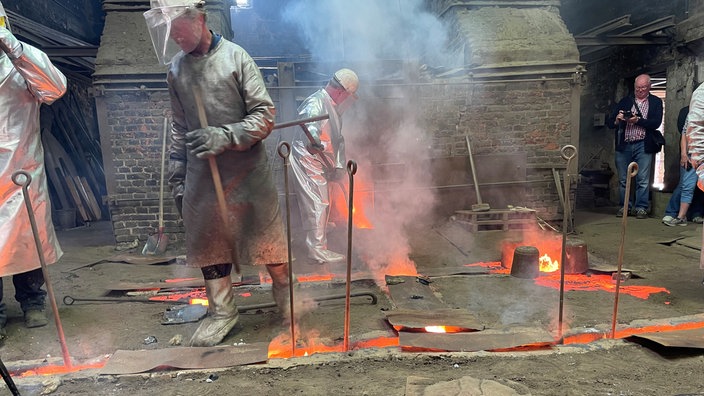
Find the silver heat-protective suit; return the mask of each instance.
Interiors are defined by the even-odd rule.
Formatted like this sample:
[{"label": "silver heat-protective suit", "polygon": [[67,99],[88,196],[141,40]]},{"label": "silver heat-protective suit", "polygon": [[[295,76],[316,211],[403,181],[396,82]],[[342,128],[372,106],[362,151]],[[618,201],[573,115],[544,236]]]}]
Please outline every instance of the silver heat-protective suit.
[{"label": "silver heat-protective suit", "polygon": [[[325,89],[320,89],[307,98],[299,107],[298,111],[299,117],[305,118],[328,114],[329,119],[307,124],[308,129],[313,137],[319,140],[324,148],[321,152],[314,154],[310,152],[312,144],[302,130],[293,142],[291,157],[291,168],[294,174],[296,190],[302,218],[303,229],[306,233],[306,244],[308,249],[309,257],[322,262],[327,261],[330,254],[340,260],[340,255],[327,250],[327,238],[326,233],[330,207],[330,200],[328,186],[328,177],[335,173],[342,174],[345,166],[345,146],[342,132],[342,119],[337,110],[337,106]],[[329,165],[334,169],[327,169]]]},{"label": "silver heat-protective suit", "polygon": [[[13,52],[13,60],[0,49],[0,276],[12,275],[29,271],[41,267],[21,187],[12,182],[12,174],[18,170],[27,171],[32,176],[29,192],[46,265],[55,263],[63,254],[56,236],[51,217],[51,209],[44,162],[44,153],[40,136],[39,116],[41,104],[51,104],[66,92],[66,78],[50,61],[44,53],[25,43],[21,43],[20,49]],[[7,34],[8,30],[0,26],[0,34]]]},{"label": "silver heat-protective suit", "polygon": [[[273,129],[275,109],[260,72],[253,59],[239,46],[222,38],[217,45],[205,55],[197,56],[181,53],[172,62],[167,76],[173,113],[172,142],[170,149],[171,169],[187,169],[173,174],[169,184],[176,189],[181,182],[185,186],[182,204],[182,213],[186,234],[187,262],[189,266],[202,267],[232,262],[226,233],[231,233],[237,245],[238,258],[241,263],[259,265],[286,263],[288,259],[286,238],[279,211],[278,193],[273,182],[263,141]],[[208,159],[197,158],[186,146],[186,133],[201,128],[193,88],[201,93],[204,108],[209,126],[224,128],[233,135],[231,146],[215,157],[223,185],[231,230],[222,224]]]}]

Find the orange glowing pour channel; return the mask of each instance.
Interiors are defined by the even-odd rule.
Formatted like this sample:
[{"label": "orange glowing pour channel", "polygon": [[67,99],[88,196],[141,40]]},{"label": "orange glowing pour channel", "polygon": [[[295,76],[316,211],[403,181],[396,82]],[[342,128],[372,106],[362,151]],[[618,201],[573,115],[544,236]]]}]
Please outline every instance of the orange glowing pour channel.
[{"label": "orange glowing pour channel", "polygon": [[[603,274],[565,274],[564,283],[564,291],[598,291],[615,292],[616,286],[612,279],[611,275]],[[619,288],[619,292],[643,299],[648,299],[650,295],[663,292],[670,293],[666,288],[653,286],[633,285],[625,285],[622,283]],[[534,280],[535,284],[556,289],[560,289],[560,280],[561,276],[559,272],[552,272],[550,273],[543,273]],[[496,274],[510,274],[510,268],[503,267],[500,262],[478,262],[480,263],[464,264],[469,267],[482,267],[487,268],[489,273]]]}]

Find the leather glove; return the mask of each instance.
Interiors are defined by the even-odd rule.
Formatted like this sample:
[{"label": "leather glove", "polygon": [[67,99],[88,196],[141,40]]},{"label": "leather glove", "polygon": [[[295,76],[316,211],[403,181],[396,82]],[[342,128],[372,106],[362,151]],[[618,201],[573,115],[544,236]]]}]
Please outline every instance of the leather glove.
[{"label": "leather glove", "polygon": [[198,158],[206,158],[216,156],[222,153],[234,143],[230,132],[225,131],[223,128],[208,126],[208,127],[191,131],[186,134],[186,138],[188,142],[186,146],[190,151],[194,155]]},{"label": "leather glove", "polygon": [[305,146],[308,152],[313,155],[316,155],[324,152],[325,147],[320,143],[315,143],[317,144],[308,144]]},{"label": "leather glove", "polygon": [[169,178],[168,183],[171,189],[172,195],[180,215],[182,216],[182,208],[183,196],[185,189],[186,165],[186,161],[175,160],[171,159],[169,162],[169,170],[171,175]]},{"label": "leather glove", "polygon": [[19,58],[22,54],[23,49],[21,43],[16,38],[8,29],[4,27],[0,27],[0,49],[7,54],[10,59],[15,59]]}]

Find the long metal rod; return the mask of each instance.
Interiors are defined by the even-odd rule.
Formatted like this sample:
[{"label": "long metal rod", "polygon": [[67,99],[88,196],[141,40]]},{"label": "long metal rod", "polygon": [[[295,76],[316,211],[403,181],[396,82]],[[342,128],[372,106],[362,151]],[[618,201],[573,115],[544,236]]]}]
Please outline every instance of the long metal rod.
[{"label": "long metal rod", "polygon": [[1,359],[0,361],[0,374],[1,374],[4,381],[8,388],[11,392],[13,396],[19,396],[20,394],[8,370],[2,361]]},{"label": "long metal rod", "polygon": [[[161,304],[168,303],[170,304],[181,303],[183,301],[156,300],[146,299],[135,299],[113,298],[103,297],[105,298],[78,298],[69,296],[65,296],[63,299],[64,304],[68,305],[72,305],[77,302],[113,303],[124,303],[128,302],[137,303],[157,303]],[[238,310],[240,313],[252,310],[277,307],[276,302],[268,302],[270,303],[265,303],[249,305],[238,305]],[[378,301],[377,297],[373,292],[358,291],[350,294],[350,297],[357,297],[366,296],[371,298],[370,304],[376,305]],[[334,295],[313,297],[313,300],[317,302],[327,301],[346,298],[346,294],[341,295]]]},{"label": "long metal rod", "polygon": [[345,351],[349,351],[350,319],[350,306],[351,284],[352,239],[353,221],[353,211],[354,207],[353,202],[354,176],[357,171],[357,165],[355,161],[349,160],[347,164],[347,170],[349,177],[349,189],[348,212],[348,230],[347,253],[346,290],[345,316],[344,329],[344,339],[343,346]]},{"label": "long metal rod", "polygon": [[296,337],[295,336],[295,326],[293,282],[292,255],[291,217],[289,193],[289,156],[291,151],[291,147],[289,143],[284,141],[279,144],[277,151],[279,155],[284,161],[284,182],[285,198],[286,220],[287,251],[288,269],[289,291],[290,327],[291,343],[291,357],[295,356]]},{"label": "long metal rod", "polygon": [[628,171],[625,190],[621,232],[621,238],[619,250],[617,269],[617,275],[615,291],[614,305],[612,318],[611,335],[611,339],[615,338],[619,297],[621,274],[624,252],[625,238],[628,210],[630,192],[631,180],[638,172],[638,166],[636,162],[631,162],[628,167]]},{"label": "long metal rod", "polygon": [[[218,167],[214,156],[209,156],[208,160],[218,203],[219,211],[223,225],[227,231],[225,233],[230,249],[232,264],[237,275],[241,274],[238,256],[236,242],[231,234],[224,192]],[[197,87],[193,85],[193,92],[195,101],[197,106],[198,116],[201,128],[208,127],[207,119],[202,101],[201,95]]]},{"label": "long metal rod", "polygon": [[274,130],[279,129],[295,126],[302,126],[305,124],[323,120],[329,119],[329,114],[323,114],[323,115],[312,117],[286,122],[275,124],[273,128]]},{"label": "long metal rod", "polygon": [[571,205],[569,199],[570,180],[569,176],[570,166],[572,161],[576,156],[576,148],[571,145],[566,145],[561,150],[561,156],[568,161],[565,173],[563,209],[562,242],[560,269],[559,309],[558,320],[558,338],[562,344],[563,334],[564,288],[566,260],[566,244],[568,227],[570,222],[571,214]]},{"label": "long metal rod", "polygon": [[15,184],[22,187],[25,202],[38,255],[42,271],[54,317],[65,367],[70,370],[72,365],[64,334],[54,293],[43,251],[39,235],[28,189],[32,179],[30,174],[22,169],[13,173],[12,179]]}]

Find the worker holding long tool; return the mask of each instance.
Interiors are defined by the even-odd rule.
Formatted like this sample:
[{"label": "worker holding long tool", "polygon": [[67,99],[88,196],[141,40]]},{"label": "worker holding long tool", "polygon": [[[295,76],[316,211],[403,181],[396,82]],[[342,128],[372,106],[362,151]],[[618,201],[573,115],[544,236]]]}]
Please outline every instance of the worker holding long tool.
[{"label": "worker holding long tool", "polygon": [[[26,327],[40,327],[49,323],[45,313],[46,293],[42,288],[45,281],[35,244],[34,236],[23,198],[23,190],[11,180],[14,171],[23,170],[29,173],[32,179],[29,193],[37,225],[38,237],[47,264],[52,264],[59,260],[63,253],[57,240],[51,217],[51,207],[45,170],[43,150],[40,137],[39,118],[41,104],[52,104],[66,92],[66,78],[51,62],[45,53],[17,39],[11,31],[4,8],[0,2],[0,153],[0,235],[0,276],[12,276],[16,300],[20,303]],[[0,340],[6,337],[6,308],[2,300],[2,283],[0,279]]]},{"label": "worker holding long tool", "polygon": [[343,262],[346,256],[327,249],[327,230],[330,207],[330,195],[328,183],[332,181],[340,181],[345,174],[345,144],[342,132],[342,114],[357,98],[356,93],[359,83],[356,73],[350,69],[344,68],[335,72],[324,88],[320,89],[312,94],[299,106],[298,113],[301,118],[315,117],[327,113],[330,118],[305,125],[293,142],[291,162],[303,227],[306,234],[305,240],[309,258],[321,263]]},{"label": "worker holding long tool", "polygon": [[[173,117],[171,129],[172,141],[169,152],[171,174],[169,183],[181,211],[186,233],[187,265],[201,268],[209,306],[208,314],[191,338],[190,346],[212,346],[220,343],[235,325],[239,316],[232,287],[231,272],[234,264],[265,265],[273,281],[273,297],[285,319],[288,315],[288,280],[287,245],[279,208],[278,196],[270,171],[263,140],[272,132],[275,110],[257,65],[244,49],[209,30],[206,24],[205,2],[194,0],[152,0],[145,17],[159,61],[170,66],[167,77]],[[217,198],[219,186],[225,196],[226,216],[222,216]],[[210,168],[210,162],[214,157],[216,168]]]}]

